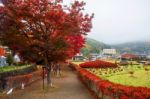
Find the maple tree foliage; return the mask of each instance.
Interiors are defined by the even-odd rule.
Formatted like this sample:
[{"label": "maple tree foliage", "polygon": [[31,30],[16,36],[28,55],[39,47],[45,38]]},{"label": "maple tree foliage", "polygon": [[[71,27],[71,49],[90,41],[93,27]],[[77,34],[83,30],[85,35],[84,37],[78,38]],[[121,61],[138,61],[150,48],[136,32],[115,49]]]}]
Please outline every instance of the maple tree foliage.
[{"label": "maple tree foliage", "polygon": [[3,4],[5,5],[0,7],[0,39],[3,44],[8,46],[11,50],[20,54],[23,60],[27,60],[31,62],[36,62],[40,60],[44,60],[46,65],[49,66],[52,62],[59,61],[64,61],[72,57],[77,53],[81,50],[80,49],[84,46],[85,41],[84,37],[90,31],[92,27],[92,23],[91,23],[93,16],[94,15],[83,14],[83,10],[85,3],[83,2],[75,1],[69,6],[64,6],[63,4],[63,0],[3,0]]}]

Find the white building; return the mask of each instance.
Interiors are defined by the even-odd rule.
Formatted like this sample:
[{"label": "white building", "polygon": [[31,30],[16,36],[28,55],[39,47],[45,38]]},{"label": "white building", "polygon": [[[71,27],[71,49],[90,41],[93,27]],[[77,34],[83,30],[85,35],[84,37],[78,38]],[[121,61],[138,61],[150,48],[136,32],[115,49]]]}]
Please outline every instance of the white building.
[{"label": "white building", "polygon": [[117,53],[116,49],[103,49],[103,52],[101,52],[105,55],[113,55],[117,54]]}]

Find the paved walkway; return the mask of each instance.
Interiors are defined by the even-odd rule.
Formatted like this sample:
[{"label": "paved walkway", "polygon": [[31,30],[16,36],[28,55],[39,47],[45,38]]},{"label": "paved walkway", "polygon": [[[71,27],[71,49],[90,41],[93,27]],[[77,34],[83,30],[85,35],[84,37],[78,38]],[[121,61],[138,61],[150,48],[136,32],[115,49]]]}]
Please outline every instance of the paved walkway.
[{"label": "paved walkway", "polygon": [[69,68],[65,68],[67,69],[63,70],[63,75],[65,76],[61,77],[53,77],[54,88],[49,88],[47,92],[46,90],[45,93],[42,89],[42,80],[39,81],[34,83],[31,85],[27,87],[23,90],[18,90],[13,92],[13,94],[8,96],[0,97],[0,99],[95,99],[87,89],[81,82],[78,78],[76,73]]}]

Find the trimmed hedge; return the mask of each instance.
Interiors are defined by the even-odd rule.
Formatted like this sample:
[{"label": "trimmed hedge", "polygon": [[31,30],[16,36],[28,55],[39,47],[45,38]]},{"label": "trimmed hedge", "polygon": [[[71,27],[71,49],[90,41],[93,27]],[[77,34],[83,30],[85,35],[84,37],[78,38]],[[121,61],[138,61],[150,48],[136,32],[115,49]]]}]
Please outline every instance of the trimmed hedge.
[{"label": "trimmed hedge", "polygon": [[[16,69],[8,71],[0,72],[0,79],[3,79],[10,76],[22,75],[25,74],[35,71],[37,69],[36,65],[28,65],[26,66],[22,66],[24,67],[20,69]],[[18,68],[20,68],[19,66]]]}]

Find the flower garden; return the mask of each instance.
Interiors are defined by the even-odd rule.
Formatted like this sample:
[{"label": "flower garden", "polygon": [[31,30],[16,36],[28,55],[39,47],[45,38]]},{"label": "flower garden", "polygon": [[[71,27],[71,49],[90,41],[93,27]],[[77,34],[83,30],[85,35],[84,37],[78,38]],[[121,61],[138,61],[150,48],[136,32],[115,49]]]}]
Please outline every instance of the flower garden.
[{"label": "flower garden", "polygon": [[103,61],[98,60],[96,61],[88,62],[80,64],[80,66],[77,66],[75,67],[79,74],[79,76],[86,85],[101,99],[101,98],[104,99],[149,99],[150,97],[150,86],[149,82],[150,82],[149,78],[150,74],[148,73],[149,67],[144,68],[143,66],[137,65],[130,66],[126,67],[118,66],[115,64]]},{"label": "flower garden", "polygon": [[[109,81],[125,85],[134,86],[136,87],[141,86],[146,87],[150,87],[150,81],[149,76],[150,78],[150,73],[143,68],[143,67],[139,65],[136,65],[132,67],[130,66],[126,67],[122,66],[121,68],[121,66],[116,68],[111,69],[107,68],[109,69],[106,68],[102,69],[101,68],[97,69],[93,68],[88,68],[87,70],[106,80],[110,80]],[[149,66],[147,69],[149,70]]]}]

